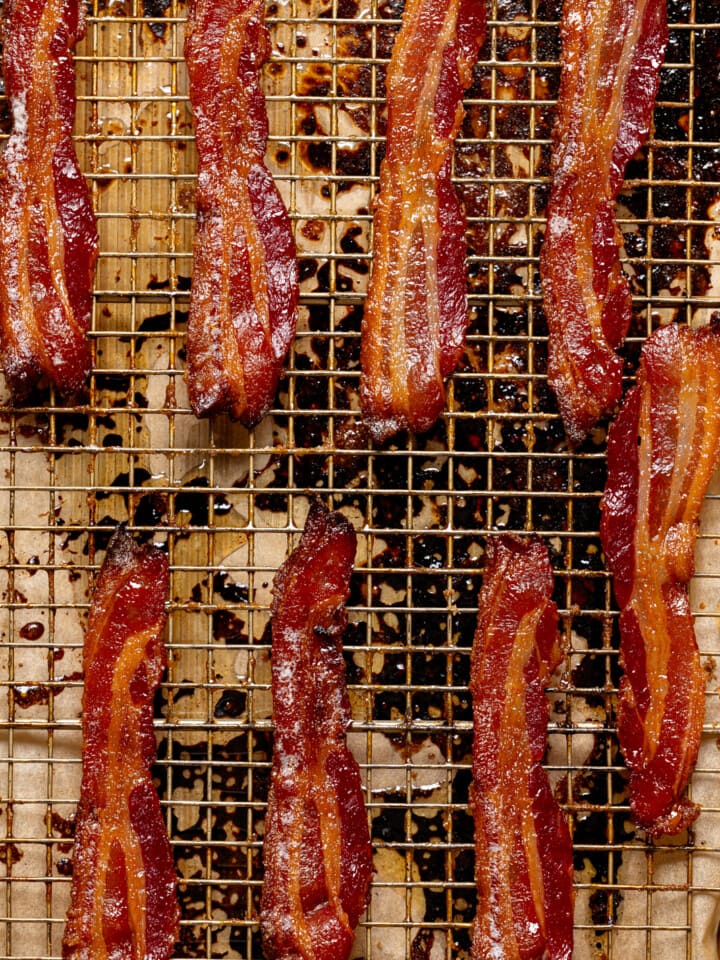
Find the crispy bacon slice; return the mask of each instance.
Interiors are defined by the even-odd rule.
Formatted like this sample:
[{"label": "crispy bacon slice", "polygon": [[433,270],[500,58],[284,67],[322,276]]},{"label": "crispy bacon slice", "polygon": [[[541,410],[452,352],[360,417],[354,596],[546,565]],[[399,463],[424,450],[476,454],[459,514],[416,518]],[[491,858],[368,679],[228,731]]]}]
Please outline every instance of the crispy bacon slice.
[{"label": "crispy bacon slice", "polygon": [[548,709],[544,691],[563,654],[558,642],[558,612],[552,599],[553,573],[544,543],[505,534],[488,541],[485,576],[479,599],[479,619],[473,647],[470,688],[473,700],[474,722],[472,809],[475,820],[476,870],[478,909],[473,929],[472,950],[473,960],[489,960],[494,957],[570,959],[573,940],[573,856],[569,829],[540,763],[545,752]]},{"label": "crispy bacon slice", "polygon": [[424,432],[435,423],[445,404],[444,380],[453,372],[463,351],[467,325],[465,216],[450,179],[454,140],[463,118],[462,97],[472,80],[472,69],[485,34],[486,16],[484,0],[407,0],[401,29],[395,43],[387,76],[388,124],[386,154],[381,166],[379,193],[374,212],[372,276],[365,307],[361,339],[361,400],[363,415],[374,439],[380,443],[401,429]]},{"label": "crispy bacon slice", "polygon": [[153,729],[153,699],[167,661],[162,635],[166,619],[165,604],[168,588],[168,562],[163,552],[151,546],[138,547],[121,526],[110,542],[92,600],[84,646],[83,764],[80,800],[77,815],[71,898],[62,949],[63,960],[97,960],[102,957],[129,960],[165,960],[172,955],[179,917],[173,859],[150,769],[157,754]]},{"label": "crispy bacon slice", "polygon": [[553,182],[547,210],[547,226],[540,259],[544,307],[549,329],[548,378],[556,394],[568,438],[574,443],[581,442],[601,416],[612,411],[621,394],[622,359],[614,352],[625,338],[631,317],[630,289],[619,260],[620,235],[615,218],[616,202],[627,164],[647,136],[659,83],[659,72],[668,39],[666,0],[565,0],[561,27],[563,63],[553,155]]},{"label": "crispy bacon slice", "polygon": [[83,387],[91,365],[87,333],[91,320],[93,272],[98,253],[97,231],[88,189],[81,173],[71,139],[75,110],[75,78],[72,49],[85,32],[85,4],[79,0],[5,0],[3,63],[5,86],[13,117],[13,132],[0,159],[0,205],[3,221],[0,237],[0,359],[8,384],[17,402],[25,399],[35,386],[53,384],[63,396],[71,397]]},{"label": "crispy bacon slice", "polygon": [[356,549],[356,536],[350,523],[339,513],[331,513],[319,502],[313,503],[300,544],[276,575],[272,613],[272,686],[275,735],[271,785],[265,829],[264,854],[265,875],[260,922],[266,960],[343,960],[349,956],[356,924],[365,908],[372,869],[372,852],[358,766],[347,747],[345,732],[351,718],[340,639],[346,624],[345,606]]},{"label": "crispy bacon slice", "polygon": [[270,53],[270,41],[264,18],[264,0],[191,0],[185,48],[198,154],[197,219],[191,299],[187,335],[187,382],[192,409],[198,417],[224,411],[251,427],[271,408],[283,363],[295,333],[298,292],[298,280],[293,233],[287,211],[264,160],[269,125],[260,84],[260,69]]},{"label": "crispy bacon slice", "polygon": [[635,822],[654,837],[680,832],[697,818],[700,809],[682,795],[696,762],[703,725],[705,680],[694,633],[686,587],[694,572],[693,556],[700,510],[709,481],[720,459],[720,334],[714,327],[696,331],[674,324],[657,330],[644,345],[637,385],[627,394],[608,440],[608,478],[602,502],[601,537],[620,610],[620,658],[624,673],[620,686],[618,717],[619,740],[630,772],[630,805]]}]

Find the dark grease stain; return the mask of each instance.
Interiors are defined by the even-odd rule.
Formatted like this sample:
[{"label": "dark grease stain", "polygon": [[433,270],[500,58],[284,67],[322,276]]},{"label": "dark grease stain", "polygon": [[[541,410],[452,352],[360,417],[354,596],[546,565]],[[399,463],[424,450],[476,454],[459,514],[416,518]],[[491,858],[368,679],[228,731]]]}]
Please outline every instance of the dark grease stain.
[{"label": "dark grease stain", "polygon": [[165,23],[159,22],[160,18],[164,17],[166,11],[170,5],[170,0],[143,0],[143,8],[144,16],[152,21],[148,25],[155,38],[162,41],[165,37],[167,26]]},{"label": "dark grease stain", "polygon": [[48,704],[51,693],[50,688],[43,684],[34,684],[28,685],[18,684],[12,686],[13,698],[16,707],[25,709],[42,704]]},{"label": "dark grease stain", "polygon": [[242,715],[246,711],[247,696],[244,691],[236,690],[228,690],[223,692],[214,709],[214,716],[217,718],[236,718]]},{"label": "dark grease stain", "polygon": [[212,619],[213,637],[216,640],[227,645],[240,645],[247,644],[249,640],[245,624],[236,616],[229,611],[225,610],[218,610],[213,612]]},{"label": "dark grease stain", "polygon": [[38,640],[43,635],[45,628],[43,623],[38,621],[34,621],[25,624],[20,628],[19,633],[20,637],[27,640]]},{"label": "dark grease stain", "polygon": [[232,603],[244,603],[248,601],[249,597],[249,592],[248,587],[244,585],[231,580],[227,571],[219,571],[213,577],[213,590],[221,596],[223,600]]}]

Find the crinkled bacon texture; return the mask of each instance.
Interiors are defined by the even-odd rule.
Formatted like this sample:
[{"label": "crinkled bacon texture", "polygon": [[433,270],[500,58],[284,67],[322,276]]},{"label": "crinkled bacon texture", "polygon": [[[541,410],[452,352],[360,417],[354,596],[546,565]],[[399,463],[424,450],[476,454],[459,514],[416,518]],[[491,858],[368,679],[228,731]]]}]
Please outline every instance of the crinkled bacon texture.
[{"label": "crinkled bacon texture", "polygon": [[269,125],[260,84],[260,69],[271,51],[262,0],[190,0],[185,50],[198,153],[197,217],[191,299],[187,333],[187,384],[192,408],[197,417],[224,411],[249,427],[258,422],[272,406],[286,354],[295,334],[298,294],[298,277],[293,234],[287,211],[264,160]]},{"label": "crinkled bacon texture", "polygon": [[0,160],[0,205],[3,221],[0,236],[0,359],[9,387],[16,401],[24,401],[34,388],[52,385],[66,398],[77,394],[85,383],[91,364],[87,332],[91,321],[93,273],[98,251],[97,231],[88,188],[81,173],[71,139],[75,110],[75,77],[72,49],[85,32],[85,4],[79,0],[4,0],[3,73],[13,120],[13,131]]},{"label": "crinkled bacon texture", "polygon": [[694,550],[701,506],[710,480],[720,458],[720,332],[714,327],[697,331],[675,324],[658,329],[644,345],[637,385],[628,393],[608,438],[608,478],[602,502],[601,536],[620,611],[620,659],[624,671],[619,690],[618,736],[630,773],[630,802],[634,821],[654,836],[678,833],[694,821],[700,809],[683,795],[698,754],[704,714],[705,675],[700,661],[686,587],[694,572]]},{"label": "crinkled bacon texture", "polygon": [[479,600],[479,615],[472,656],[471,683],[474,717],[472,808],[475,821],[476,871],[478,906],[472,937],[473,960],[490,960],[495,957],[570,960],[573,940],[573,855],[569,830],[541,764],[546,746],[548,706],[544,691],[563,656],[558,640],[558,612],[551,598],[554,577],[545,546],[539,540],[503,535],[488,541],[485,574]]},{"label": "crinkled bacon texture", "polygon": [[454,140],[463,118],[462,97],[472,80],[472,69],[485,34],[486,16],[484,0],[406,0],[401,30],[395,42],[387,75],[388,124],[386,154],[382,164],[373,224],[373,264],[361,335],[361,400],[363,415],[375,442],[382,442],[400,430],[428,431],[440,415],[445,405],[444,381],[454,370],[463,351],[467,324],[465,215],[450,179]]},{"label": "crinkled bacon texture", "polygon": [[547,226],[540,261],[545,313],[549,327],[548,376],[556,395],[568,438],[579,444],[602,416],[612,411],[620,398],[623,361],[615,352],[626,336],[631,317],[631,292],[619,258],[620,233],[616,221],[616,201],[628,162],[645,140],[650,126],[668,36],[666,0],[565,0],[562,19],[562,72],[555,133],[552,188],[547,210]]},{"label": "crinkled bacon texture", "polygon": [[139,547],[123,528],[119,528],[109,545],[92,600],[84,646],[83,761],[80,800],[77,814],[71,897],[62,949],[63,960],[166,960],[172,953],[178,929],[179,911],[176,895],[176,875],[164,820],[150,772],[157,752],[153,727],[153,699],[167,661],[162,635],[166,619],[165,604],[168,587],[168,563],[163,551],[149,546]]},{"label": "crinkled bacon texture", "polygon": [[272,687],[275,734],[271,784],[263,850],[265,875],[260,922],[266,960],[343,960],[349,955],[357,922],[365,908],[372,869],[372,852],[358,766],[346,744],[346,729],[351,719],[340,638],[346,625],[345,608],[357,542],[352,526],[341,514],[331,513],[319,502],[313,503],[300,544],[276,575],[272,613]]}]

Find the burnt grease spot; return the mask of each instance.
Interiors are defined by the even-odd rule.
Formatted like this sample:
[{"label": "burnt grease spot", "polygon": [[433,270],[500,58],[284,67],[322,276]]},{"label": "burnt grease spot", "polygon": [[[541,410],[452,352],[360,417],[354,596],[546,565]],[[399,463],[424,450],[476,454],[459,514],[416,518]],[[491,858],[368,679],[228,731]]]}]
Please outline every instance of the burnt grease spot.
[{"label": "burnt grease spot", "polygon": [[43,635],[45,628],[43,623],[38,621],[34,621],[23,625],[19,630],[19,634],[22,639],[31,640],[38,640]]},{"label": "burnt grease spot", "polygon": [[167,25],[161,21],[170,5],[171,0],[143,0],[143,10],[144,16],[152,21],[148,24],[150,30],[155,38],[162,41],[165,37]]}]

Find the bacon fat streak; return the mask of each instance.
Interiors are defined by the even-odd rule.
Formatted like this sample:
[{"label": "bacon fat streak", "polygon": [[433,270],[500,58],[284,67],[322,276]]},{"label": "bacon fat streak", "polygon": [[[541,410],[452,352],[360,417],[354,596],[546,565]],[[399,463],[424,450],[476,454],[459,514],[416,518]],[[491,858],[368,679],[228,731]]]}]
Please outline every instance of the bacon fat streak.
[{"label": "bacon fat streak", "polygon": [[556,395],[568,438],[574,443],[581,442],[600,417],[612,411],[620,398],[623,361],[615,352],[626,336],[631,317],[630,288],[619,261],[619,232],[614,208],[628,162],[647,137],[659,82],[659,73],[668,39],[666,0],[565,0],[561,26],[563,63],[553,155],[553,180],[547,212],[547,226],[540,261],[544,306],[549,329],[548,376]]},{"label": "bacon fat streak", "polygon": [[358,766],[346,744],[346,729],[351,719],[340,638],[346,625],[345,607],[356,550],[356,536],[350,523],[338,513],[331,513],[319,502],[313,503],[300,544],[276,575],[272,613],[272,685],[275,732],[272,776],[263,849],[265,875],[260,922],[266,960],[345,960],[349,954],[358,920],[365,908],[372,869],[372,852]]},{"label": "bacon fat streak", "polygon": [[187,382],[192,409],[198,417],[224,411],[249,427],[261,420],[273,403],[283,363],[295,333],[298,292],[298,280],[293,233],[287,211],[264,160],[269,125],[260,84],[260,70],[270,53],[270,39],[265,22],[263,0],[190,0],[185,50],[198,153],[197,217],[191,299],[187,335]]},{"label": "bacon fat streak", "polygon": [[699,514],[708,484],[720,458],[720,333],[712,327],[696,332],[674,323],[656,331],[644,345],[637,385],[628,393],[610,433],[608,444],[608,477],[602,504],[601,537],[620,610],[620,661],[625,673],[619,686],[618,737],[630,772],[630,803],[635,822],[654,836],[678,833],[695,820],[700,809],[682,795],[696,762],[703,725],[705,680],[693,628],[687,588],[694,571],[694,552]]},{"label": "bacon fat streak", "polygon": [[406,0],[401,30],[395,42],[387,75],[388,124],[386,154],[381,166],[379,191],[373,219],[373,267],[362,327],[361,362],[361,401],[364,418],[375,441],[381,442],[403,428],[422,433],[431,427],[445,407],[444,380],[453,372],[463,351],[467,325],[465,216],[450,179],[454,140],[463,118],[462,98],[472,79],[472,69],[485,34],[486,16],[484,0]]},{"label": "bacon fat streak", "polygon": [[72,49],[85,32],[85,4],[79,0],[6,0],[3,28],[3,74],[14,127],[0,161],[0,207],[4,221],[0,233],[0,358],[9,388],[17,401],[23,401],[36,386],[54,385],[63,396],[71,397],[83,388],[91,365],[87,334],[92,312],[92,282],[99,244],[89,191],[79,168],[71,137],[75,111],[75,76]]},{"label": "bacon fat streak", "polygon": [[168,588],[168,564],[165,554],[152,546],[139,547],[121,526],[112,539],[94,591],[84,645],[83,764],[80,800],[77,814],[71,898],[62,948],[63,960],[166,960],[173,952],[179,918],[173,858],[158,797],[152,783],[151,768],[157,754],[153,724],[153,698],[167,663],[162,634],[166,619],[165,604]]},{"label": "bacon fat streak", "polygon": [[546,746],[548,711],[545,689],[563,654],[558,642],[558,612],[552,599],[553,573],[543,542],[504,535],[488,541],[485,577],[479,599],[479,615],[472,656],[471,683],[474,718],[472,809],[475,821],[476,871],[478,907],[472,938],[472,960],[490,960],[500,957],[517,960],[569,960],[573,951],[573,854],[569,830],[541,764]]}]

